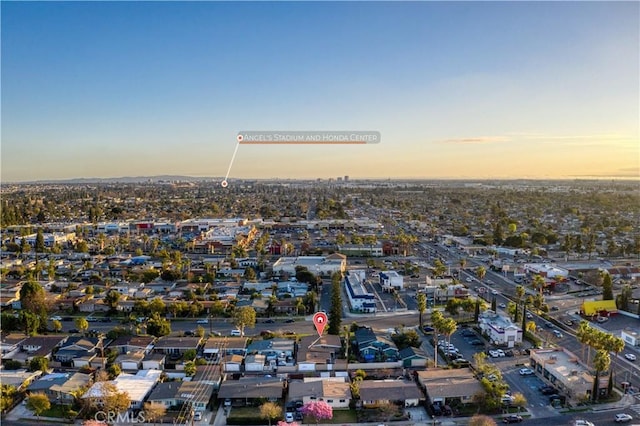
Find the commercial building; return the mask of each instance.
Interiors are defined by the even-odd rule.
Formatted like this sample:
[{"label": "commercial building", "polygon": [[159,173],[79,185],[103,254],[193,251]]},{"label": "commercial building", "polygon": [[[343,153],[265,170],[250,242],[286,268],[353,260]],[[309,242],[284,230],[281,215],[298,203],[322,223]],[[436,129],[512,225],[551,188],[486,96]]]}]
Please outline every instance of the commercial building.
[{"label": "commercial building", "polygon": [[273,270],[274,274],[280,274],[285,273],[294,276],[296,272],[296,267],[299,266],[305,267],[310,272],[317,275],[330,276],[334,273],[338,272],[343,273],[346,269],[346,256],[336,253],[326,256],[311,256],[283,257],[279,258],[273,265]]},{"label": "commercial building", "polygon": [[384,291],[403,290],[403,277],[395,271],[383,271],[379,273],[380,285]]},{"label": "commercial building", "polygon": [[522,329],[513,323],[512,323],[510,319],[502,316],[491,310],[487,310],[480,314],[479,319],[479,327],[481,330],[494,345],[505,345],[510,348],[514,347],[517,344],[521,344],[523,335]]},{"label": "commercial building", "polygon": [[376,306],[376,300],[375,295],[367,290],[364,284],[364,274],[362,273],[351,272],[344,279],[345,288],[351,309],[354,311],[365,313],[375,313],[377,309]]},{"label": "commercial building", "polygon": [[[573,353],[561,348],[555,349],[539,349],[530,351],[530,363],[531,367],[544,382],[556,388],[560,394],[566,396],[568,400],[577,402],[591,395],[594,379],[588,368]],[[606,375],[599,382],[600,392],[606,392],[608,380]]]}]

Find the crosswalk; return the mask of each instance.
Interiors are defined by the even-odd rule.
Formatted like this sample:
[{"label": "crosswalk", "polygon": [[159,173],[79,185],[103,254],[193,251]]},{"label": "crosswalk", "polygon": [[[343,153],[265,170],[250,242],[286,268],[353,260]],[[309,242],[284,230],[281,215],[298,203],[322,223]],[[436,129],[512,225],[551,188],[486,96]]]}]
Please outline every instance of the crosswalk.
[{"label": "crosswalk", "polygon": [[640,397],[639,395],[635,395],[635,403],[629,407],[630,409],[640,416]]}]

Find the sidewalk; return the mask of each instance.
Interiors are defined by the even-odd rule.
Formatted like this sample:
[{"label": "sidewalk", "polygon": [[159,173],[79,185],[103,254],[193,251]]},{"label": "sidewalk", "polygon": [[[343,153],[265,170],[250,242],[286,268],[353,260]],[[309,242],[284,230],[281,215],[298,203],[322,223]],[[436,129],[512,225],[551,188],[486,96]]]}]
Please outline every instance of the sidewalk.
[{"label": "sidewalk", "polygon": [[629,408],[632,405],[636,404],[636,400],[633,395],[625,394],[620,400],[615,402],[604,404],[599,404],[592,407],[590,411],[598,412],[603,411],[623,409]]}]

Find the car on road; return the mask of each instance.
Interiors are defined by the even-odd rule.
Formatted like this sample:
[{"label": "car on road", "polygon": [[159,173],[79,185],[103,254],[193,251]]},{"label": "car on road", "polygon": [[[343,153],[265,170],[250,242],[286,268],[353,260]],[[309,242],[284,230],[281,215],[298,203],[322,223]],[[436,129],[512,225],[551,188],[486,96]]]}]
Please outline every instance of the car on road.
[{"label": "car on road", "polygon": [[554,330],[552,331],[554,335],[558,338],[562,338],[563,337],[563,333],[562,333],[558,330]]},{"label": "car on road", "polygon": [[523,417],[519,415],[515,414],[513,414],[503,418],[503,423],[518,423],[523,421]]},{"label": "car on road", "polygon": [[262,322],[266,324],[271,324],[275,323],[275,320],[273,319],[267,319]]},{"label": "car on road", "polygon": [[633,418],[631,415],[624,413],[619,413],[621,414],[616,414],[614,420],[617,423],[624,423],[629,422],[634,419]]},{"label": "car on road", "polygon": [[231,330],[230,334],[231,336],[240,337],[242,334],[240,330],[238,329],[233,329],[235,330]]},{"label": "car on road", "polygon": [[607,321],[608,321],[609,318],[600,316],[598,317],[597,317],[596,321],[599,323],[603,323]]},{"label": "car on road", "polygon": [[469,283],[473,282],[472,281],[472,279],[470,278],[466,278],[466,282]]},{"label": "car on road", "polygon": [[506,304],[504,303],[500,303],[498,306],[503,309],[507,308],[506,307]]},{"label": "car on road", "polygon": [[50,319],[53,321],[62,321],[62,317],[58,316],[52,316]]},{"label": "car on road", "polygon": [[568,319],[564,321],[565,325],[569,326],[573,326],[574,324],[573,320],[569,319]]},{"label": "car on road", "polygon": [[558,311],[559,309],[559,307],[557,306],[552,306],[551,310],[554,311]]},{"label": "car on road", "polygon": [[477,339],[473,339],[469,341],[469,344],[473,346],[483,346],[484,344],[481,340]]},{"label": "car on road", "polygon": [[526,313],[526,318],[528,319],[532,319],[533,317],[533,315],[529,312]]},{"label": "car on road", "polygon": [[594,424],[593,423],[586,420],[580,419],[574,421],[573,426],[594,426]]},{"label": "car on road", "polygon": [[77,333],[79,333],[79,330],[77,329],[70,329],[68,332],[72,334]]},{"label": "car on road", "polygon": [[528,368],[522,368],[519,370],[519,374],[523,376],[532,375],[534,374],[534,371]]},{"label": "car on road", "polygon": [[430,333],[435,331],[434,327],[426,326],[422,328],[425,333]]},{"label": "car on road", "polygon": [[500,293],[496,290],[492,290],[491,294],[492,293],[493,295],[497,295]]},{"label": "car on road", "polygon": [[626,359],[630,361],[635,361],[637,359],[636,355],[635,355],[631,353],[627,353],[624,355],[625,359]]},{"label": "car on road", "polygon": [[293,323],[296,321],[293,319],[288,319],[284,322],[287,323]]},{"label": "car on road", "polygon": [[199,319],[198,321],[197,319],[197,324],[208,324],[208,319]]}]

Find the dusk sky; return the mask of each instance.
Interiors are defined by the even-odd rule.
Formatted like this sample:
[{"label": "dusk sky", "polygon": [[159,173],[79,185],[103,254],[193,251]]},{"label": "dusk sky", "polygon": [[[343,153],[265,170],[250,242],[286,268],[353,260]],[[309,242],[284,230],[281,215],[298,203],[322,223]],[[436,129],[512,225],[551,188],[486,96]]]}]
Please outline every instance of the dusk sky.
[{"label": "dusk sky", "polygon": [[164,175],[225,176],[237,145],[236,134],[242,130],[380,131],[381,143],[361,145],[240,145],[228,178],[324,178],[348,175],[352,178],[553,178],[600,177],[636,178],[640,177],[640,2],[229,2],[1,2],[2,91],[1,180],[7,182],[53,179]]}]

